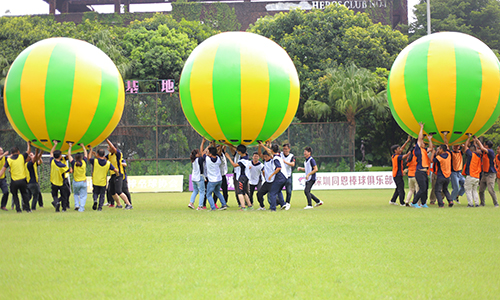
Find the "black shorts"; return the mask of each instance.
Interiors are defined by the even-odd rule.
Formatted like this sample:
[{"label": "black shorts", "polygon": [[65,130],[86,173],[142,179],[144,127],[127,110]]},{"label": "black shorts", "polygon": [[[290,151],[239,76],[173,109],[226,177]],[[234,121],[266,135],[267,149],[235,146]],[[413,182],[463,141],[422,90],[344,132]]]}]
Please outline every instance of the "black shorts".
[{"label": "black shorts", "polygon": [[112,174],[114,175],[111,175],[109,183],[109,188],[111,195],[117,194],[118,195],[122,194],[123,192],[122,188],[123,186],[123,175],[117,176],[115,175],[117,174]]},{"label": "black shorts", "polygon": [[246,195],[248,195],[249,188],[248,185],[248,178],[245,176],[240,176],[239,180],[237,182],[237,188],[236,190],[237,194]]}]

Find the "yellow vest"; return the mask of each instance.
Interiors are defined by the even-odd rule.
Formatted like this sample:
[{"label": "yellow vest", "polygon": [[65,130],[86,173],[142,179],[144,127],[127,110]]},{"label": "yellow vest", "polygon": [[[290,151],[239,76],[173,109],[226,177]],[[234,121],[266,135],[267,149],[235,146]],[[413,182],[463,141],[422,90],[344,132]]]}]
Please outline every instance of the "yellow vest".
[{"label": "yellow vest", "polygon": [[50,179],[51,183],[57,186],[62,186],[63,184],[63,174],[67,172],[70,168],[65,165],[64,167],[60,167],[56,165],[56,160],[52,158],[51,163],[51,168]]},{"label": "yellow vest", "polygon": [[21,154],[20,153],[16,159],[12,159],[11,157],[7,158],[7,162],[8,162],[10,168],[11,176],[12,180],[15,181],[26,179],[25,164],[25,157]]},{"label": "yellow vest", "polygon": [[[0,169],[4,167],[3,166],[5,165],[5,157],[2,157],[0,160]],[[0,175],[0,179],[4,179],[5,177],[5,172],[1,177]]]},{"label": "yellow vest", "polygon": [[103,166],[100,165],[97,158],[95,158],[93,162],[93,163],[92,184],[96,186],[101,186],[105,187],[106,185],[106,181],[108,172],[110,168],[111,163],[108,161],[105,162],[107,163]]},{"label": "yellow vest", "polygon": [[[120,162],[117,161],[117,155],[113,153],[109,153],[108,155],[108,159],[115,168],[122,174],[123,174],[123,167],[120,160]],[[116,172],[115,171],[111,171],[110,170],[111,174],[116,174]],[[123,156],[123,154],[120,155]]]},{"label": "yellow vest", "polygon": [[79,182],[86,181],[86,164],[85,160],[82,160],[82,166],[77,166],[75,160],[74,162],[73,177],[74,181]]},{"label": "yellow vest", "polygon": [[[33,168],[37,184],[39,182],[37,169],[38,167],[38,163],[34,162],[36,163],[33,163]],[[28,169],[28,163],[25,164],[26,168],[25,170],[26,174],[26,179],[28,183],[29,183],[31,179],[29,170]]]}]

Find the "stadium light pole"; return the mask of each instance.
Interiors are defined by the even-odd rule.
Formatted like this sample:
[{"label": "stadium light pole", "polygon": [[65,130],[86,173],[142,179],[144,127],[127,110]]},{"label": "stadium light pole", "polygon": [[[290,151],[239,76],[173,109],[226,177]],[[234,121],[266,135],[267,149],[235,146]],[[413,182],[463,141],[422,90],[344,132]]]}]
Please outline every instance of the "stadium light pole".
[{"label": "stadium light pole", "polygon": [[427,0],[427,34],[430,35],[431,33],[431,22],[430,5],[430,0]]}]

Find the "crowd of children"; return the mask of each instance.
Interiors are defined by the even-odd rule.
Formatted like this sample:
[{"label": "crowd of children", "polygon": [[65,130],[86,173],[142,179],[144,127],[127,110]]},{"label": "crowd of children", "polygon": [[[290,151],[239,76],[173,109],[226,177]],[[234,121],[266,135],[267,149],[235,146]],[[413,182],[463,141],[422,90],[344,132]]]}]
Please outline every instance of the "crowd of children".
[{"label": "crowd of children", "polygon": [[[133,208],[128,190],[126,173],[125,169],[126,165],[121,152],[107,139],[109,155],[105,155],[104,149],[99,149],[95,153],[89,145],[88,151],[84,144],[80,144],[83,152],[72,156],[73,143],[69,143],[68,155],[62,155],[61,150],[56,150],[59,141],[53,141],[53,146],[50,153],[50,175],[52,202],[56,212],[65,211],[71,208],[69,201],[72,189],[74,197],[74,209],[80,212],[84,211],[87,198],[87,181],[86,172],[88,163],[92,168],[93,200],[93,210],[102,211],[106,191],[109,195],[108,200],[108,207],[123,208],[120,199],[125,203],[125,209],[129,210]],[[0,206],[1,210],[8,211],[7,205],[9,190],[5,174],[10,169],[10,190],[13,202],[12,206],[19,214],[23,211],[30,212],[36,210],[37,205],[43,208],[43,200],[40,190],[38,168],[42,163],[43,151],[36,149],[34,155],[31,150],[31,142],[28,142],[26,153],[20,153],[19,147],[12,147],[10,153],[0,148],[0,188],[3,194]],[[109,170],[111,177],[108,183],[106,181]],[[70,173],[74,177],[70,185]],[[21,194],[21,203],[19,198]]]},{"label": "crowd of children", "polygon": [[[485,194],[486,188],[492,198],[494,207],[500,207],[494,190],[495,180],[500,184],[500,177],[497,171],[500,167],[500,145],[497,149],[497,156],[493,150],[493,142],[487,141],[483,144],[478,138],[469,134],[465,144],[455,145],[450,149],[448,145],[448,132],[443,132],[443,144],[438,147],[434,147],[431,134],[427,134],[428,146],[424,144],[423,123],[419,123],[420,131],[414,146],[407,153],[403,154],[405,148],[411,140],[410,136],[403,146],[395,145],[391,147],[393,171],[393,177],[397,187],[389,204],[398,205],[397,200],[399,196],[399,205],[417,208],[428,208],[427,201],[428,195],[429,177],[431,182],[431,190],[429,198],[431,205],[437,203],[440,208],[445,207],[444,198],[448,203],[448,208],[460,203],[459,197],[465,194],[468,202],[467,207],[476,207],[485,206]],[[407,172],[409,192],[405,200],[404,182],[403,177]],[[452,186],[451,195],[448,189],[450,182]],[[405,160],[407,168],[404,167]]]},{"label": "crowd of children", "polygon": [[[266,210],[263,196],[268,195],[269,210],[276,211],[278,204],[282,210],[289,210],[292,192],[292,171],[295,166],[295,157],[290,151],[290,144],[284,144],[281,152],[277,144],[265,144],[259,142],[258,151],[253,153],[251,161],[246,148],[243,144],[236,147],[228,143],[222,146],[212,142],[204,149],[206,140],[204,138],[199,149],[194,149],[191,153],[192,171],[191,178],[193,185],[193,191],[188,207],[192,209],[202,210],[207,209],[204,200],[208,199],[211,210],[227,210],[228,188],[226,175],[228,171],[228,162],[233,168],[233,176],[236,199],[241,211],[253,209],[253,194],[257,191],[258,210]],[[316,180],[316,173],[318,169],[310,147],[305,147],[304,152],[305,161],[304,168],[298,168],[299,171],[306,171],[306,186],[304,190],[308,203],[305,209],[313,208],[311,199],[315,201],[315,207],[320,206],[324,203],[310,192]],[[199,204],[196,209],[194,202],[199,194]],[[283,196],[282,191],[285,187],[286,193],[286,201]],[[221,203],[221,208],[216,205],[217,198]]]}]

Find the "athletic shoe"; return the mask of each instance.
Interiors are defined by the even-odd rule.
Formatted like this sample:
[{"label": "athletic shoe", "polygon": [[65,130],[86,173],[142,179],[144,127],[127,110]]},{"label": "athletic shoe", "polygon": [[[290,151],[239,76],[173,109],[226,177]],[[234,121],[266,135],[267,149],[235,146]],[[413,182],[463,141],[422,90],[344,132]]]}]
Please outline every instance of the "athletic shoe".
[{"label": "athletic shoe", "polygon": [[499,204],[494,205],[495,208],[498,208],[499,206]]},{"label": "athletic shoe", "polygon": [[475,207],[480,207],[480,205],[476,204]]},{"label": "athletic shoe", "polygon": [[281,206],[281,208],[279,209],[284,210],[285,209],[287,205],[286,206],[286,202],[285,205]]},{"label": "athletic shoe", "polygon": [[247,210],[254,210],[253,206],[247,206]]},{"label": "athletic shoe", "polygon": [[408,207],[410,207],[410,203],[408,203],[404,204]]},{"label": "athletic shoe", "polygon": [[203,206],[202,209],[205,210],[208,208],[205,206]]},{"label": "athletic shoe", "polygon": [[192,203],[189,203],[188,206],[189,208],[194,209],[195,209],[195,208]]},{"label": "athletic shoe", "polygon": [[111,208],[115,207],[115,205],[109,205],[110,209]]},{"label": "athletic shoe", "polygon": [[285,206],[285,210],[289,210],[291,206],[290,202],[289,204],[288,202]]},{"label": "athletic shoe", "polygon": [[450,201],[448,205],[449,207],[453,207],[454,204],[453,201]]},{"label": "athletic shoe", "polygon": [[458,201],[458,197],[455,201],[456,204],[461,204],[459,200]]},{"label": "athletic shoe", "polygon": [[94,202],[93,206],[92,207],[93,210],[96,210],[98,205],[97,202]]},{"label": "athletic shoe", "polygon": [[473,209],[474,205],[468,204],[467,207],[472,207]]},{"label": "athletic shoe", "polygon": [[222,207],[218,209],[220,210],[226,210],[227,208],[227,206],[220,206]]},{"label": "athletic shoe", "polygon": [[309,205],[305,207],[303,208],[305,209],[313,209],[314,207]]},{"label": "athletic shoe", "polygon": [[419,206],[422,208],[429,208],[427,204],[425,204],[423,205]]},{"label": "athletic shoe", "polygon": [[216,205],[218,204],[215,204],[215,208],[218,209],[220,208]]},{"label": "athletic shoe", "polygon": [[134,207],[131,205],[126,205],[125,208],[125,210],[130,210]]},{"label": "athletic shoe", "polygon": [[315,207],[319,207],[319,206],[323,205],[323,201],[320,200],[320,202],[315,204]]},{"label": "athletic shoe", "polygon": [[9,210],[5,208],[7,207],[1,207],[0,209],[6,211],[7,211]]},{"label": "athletic shoe", "polygon": [[75,207],[74,210],[79,210],[79,207]]},{"label": "athletic shoe", "polygon": [[124,207],[121,205],[117,205],[116,208],[121,209]]},{"label": "athletic shoe", "polygon": [[264,207],[259,207],[257,210],[263,211],[267,209]]},{"label": "athletic shoe", "polygon": [[108,202],[103,205],[105,206],[110,206],[110,203]]},{"label": "athletic shoe", "polygon": [[480,207],[484,207],[486,205],[484,204],[479,204]]},{"label": "athletic shoe", "polygon": [[98,207],[97,210],[98,211],[102,211],[102,207]]},{"label": "athletic shoe", "polygon": [[52,204],[55,209],[57,205],[57,203],[55,201],[52,201],[51,204]]},{"label": "athletic shoe", "polygon": [[196,210],[203,210],[203,208],[201,207],[197,207]]},{"label": "athletic shoe", "polygon": [[413,204],[412,202],[411,207],[416,208],[422,208],[417,204]]},{"label": "athletic shoe", "polygon": [[399,205],[395,202],[390,201],[389,204],[392,205]]},{"label": "athletic shoe", "polygon": [[400,206],[405,207],[406,207],[406,203],[402,203],[404,204],[400,204]]}]

